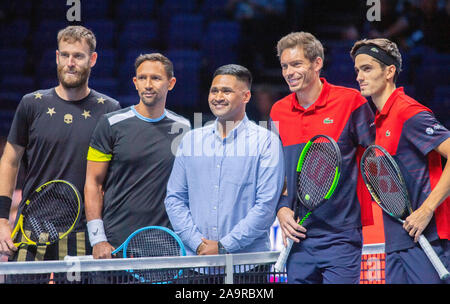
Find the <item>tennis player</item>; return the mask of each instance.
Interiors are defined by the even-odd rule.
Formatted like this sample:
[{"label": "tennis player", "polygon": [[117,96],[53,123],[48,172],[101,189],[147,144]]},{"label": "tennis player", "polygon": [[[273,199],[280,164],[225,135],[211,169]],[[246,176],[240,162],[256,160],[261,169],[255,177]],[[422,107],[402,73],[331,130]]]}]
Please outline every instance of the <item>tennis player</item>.
[{"label": "tennis player", "polygon": [[216,119],[214,123],[188,132],[183,138],[178,151],[167,188],[167,195],[165,201],[166,209],[175,232],[179,235],[186,247],[188,255],[204,255],[266,251],[270,250],[269,230],[275,218],[275,208],[283,187],[284,167],[281,145],[277,136],[268,130],[256,125],[247,118],[245,108],[251,97],[251,88],[252,76],[248,69],[239,65],[232,64],[219,67],[214,74],[208,97],[209,106]]},{"label": "tennis player", "polygon": [[424,234],[446,267],[450,267],[450,198],[450,161],[446,163],[442,172],[441,156],[450,159],[450,132],[436,120],[432,111],[404,93],[403,87],[396,88],[396,81],[402,67],[402,57],[395,43],[386,39],[364,39],[355,43],[350,53],[355,63],[355,68],[362,95],[371,97],[377,109],[375,120],[376,132],[376,144],[384,147],[394,158],[399,165],[406,183],[414,212],[406,220],[403,227],[394,219],[383,213],[386,248],[386,283],[449,283],[449,280],[441,281],[437,273],[417,242],[420,235]]},{"label": "tennis player", "polygon": [[[374,120],[374,115],[368,103],[357,90],[329,84],[325,78],[320,78],[320,72],[323,66],[324,56],[322,44],[312,34],[305,32],[294,32],[280,39],[277,45],[277,51],[281,66],[282,74],[292,93],[276,102],[271,109],[270,117],[278,130],[283,146],[285,159],[287,190],[277,205],[277,215],[282,231],[283,240],[286,245],[286,236],[295,241],[286,264],[289,283],[304,283],[359,284],[360,268],[362,248],[362,225],[373,224],[370,194],[365,190],[357,165],[364,148],[374,142],[374,128],[369,124]],[[304,145],[314,136],[320,134],[328,135],[336,141],[342,154],[342,170],[339,183],[331,199],[314,211],[301,227],[293,218],[296,193],[296,170],[299,157]],[[300,203],[299,217],[301,218],[309,211]]]},{"label": "tennis player", "polygon": [[[84,187],[86,168],[86,155],[88,150],[90,137],[101,115],[119,109],[120,105],[117,101],[88,87],[88,79],[97,59],[95,35],[89,30],[81,26],[69,26],[59,31],[57,36],[58,48],[56,52],[57,73],[59,82],[57,87],[38,91],[25,95],[20,102],[16,112],[0,164],[0,254],[9,255],[10,260],[20,261],[49,260],[63,259],[67,255],[89,255],[91,251],[85,230],[86,223],[83,215],[78,227],[67,237],[57,244],[46,247],[25,246],[18,250],[14,247],[8,220],[12,194],[15,189],[19,166],[21,161],[25,172],[22,195],[24,199],[39,186],[52,179],[63,179],[73,183],[81,192]],[[15,241],[19,241],[21,237],[20,232]],[[19,207],[19,212],[24,203],[23,199]]]},{"label": "tennis player", "polygon": [[139,55],[135,62],[136,75],[133,80],[140,99],[138,104],[103,116],[100,120],[92,136],[87,157],[88,161],[86,177],[85,196],[86,213],[90,242],[93,247],[93,258],[111,258],[111,252],[121,244],[134,231],[145,226],[162,226],[171,227],[164,205],[167,183],[173,164],[176,148],[172,153],[172,147],[181,133],[190,129],[190,121],[165,108],[167,93],[174,88],[176,81],[174,75],[172,62],[161,53]]}]

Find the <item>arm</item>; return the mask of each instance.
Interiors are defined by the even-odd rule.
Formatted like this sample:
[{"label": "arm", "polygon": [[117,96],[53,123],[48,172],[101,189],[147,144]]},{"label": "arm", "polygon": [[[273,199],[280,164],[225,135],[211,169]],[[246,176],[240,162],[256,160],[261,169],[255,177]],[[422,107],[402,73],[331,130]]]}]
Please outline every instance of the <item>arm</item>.
[{"label": "arm", "polygon": [[284,246],[287,246],[287,242],[286,239],[289,238],[298,243],[300,240],[305,238],[306,228],[305,228],[297,223],[298,219],[294,219],[294,211],[289,208],[288,204],[287,179],[285,178],[284,184],[283,191],[278,204],[278,209],[277,216],[278,220],[282,233],[282,238]]},{"label": "arm", "polygon": [[[2,181],[0,184],[0,195],[11,199],[16,183],[21,158],[22,158],[25,148],[18,145],[15,145],[7,142],[0,162],[0,177],[2,177]],[[11,227],[9,222],[9,218],[0,218],[0,254],[10,255],[18,249],[15,247],[11,238]]]},{"label": "arm", "polygon": [[447,162],[440,178],[436,185],[422,205],[409,216],[407,217],[403,226],[406,231],[408,231],[410,236],[414,237],[414,241],[417,242],[424,229],[426,228],[434,214],[434,212],[438,207],[450,194],[450,138],[448,138],[434,150],[447,159]]},{"label": "arm", "polygon": [[[174,230],[180,237],[184,244],[190,248],[193,252],[197,252],[197,249],[202,242],[202,235],[201,233],[195,224],[189,208],[189,200],[187,179],[185,172],[184,157],[178,153],[175,159],[171,174],[168,181],[166,198],[164,202],[167,214]],[[183,143],[182,142],[178,151],[182,151],[182,147]]]},{"label": "arm", "polygon": [[[109,162],[100,162],[87,160],[87,166],[86,179],[84,191],[85,195],[85,211],[88,224],[89,235],[92,242],[91,235],[93,239],[99,236],[98,233],[104,232],[103,225],[101,221],[102,217],[103,201],[103,191],[102,187],[109,166]],[[111,253],[114,249],[107,241],[101,240],[100,242],[92,243],[93,246],[93,255],[95,259],[104,258],[111,258]]]},{"label": "arm", "polygon": [[247,247],[269,230],[275,219],[276,207],[283,188],[284,170],[284,160],[280,140],[274,135],[268,137],[262,149],[258,163],[259,165],[256,178],[256,187],[255,200],[252,207],[248,211],[248,212],[233,228],[227,235],[220,239],[220,242],[228,252],[235,252]]},{"label": "arm", "polygon": [[[282,237],[284,246],[288,245],[286,239],[289,238],[298,243],[302,239],[306,238],[306,228],[297,223],[298,219],[294,219],[294,211],[287,207],[282,207],[277,211],[277,216],[282,233]],[[287,199],[287,191],[281,195],[281,200]]]},{"label": "arm", "polygon": [[[288,198],[288,193],[287,178],[285,175],[283,189],[276,208],[277,212],[277,218],[282,232],[282,236],[283,242],[285,246],[287,245],[286,238],[288,237],[296,242],[300,242],[300,240],[305,238],[306,229],[302,226],[298,224],[294,218],[294,211],[290,207],[291,205]],[[279,121],[274,121],[270,118],[268,126],[271,131],[279,137]],[[286,162],[284,162],[285,167],[285,171],[290,170],[286,166]]]}]

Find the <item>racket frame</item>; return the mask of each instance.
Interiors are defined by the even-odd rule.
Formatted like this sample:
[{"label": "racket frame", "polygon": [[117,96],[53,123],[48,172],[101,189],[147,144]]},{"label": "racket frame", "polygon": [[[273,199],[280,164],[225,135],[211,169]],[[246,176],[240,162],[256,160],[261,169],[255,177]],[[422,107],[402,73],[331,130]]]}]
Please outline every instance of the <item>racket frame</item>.
[{"label": "racket frame", "polygon": [[121,251],[123,252],[123,258],[130,258],[126,256],[126,251],[128,247],[129,242],[134,238],[134,236],[142,232],[142,231],[154,229],[161,230],[168,233],[176,240],[180,247],[180,256],[185,256],[186,254],[186,250],[184,245],[180,237],[171,230],[165,227],[159,226],[147,226],[138,229],[129,235],[125,241],[116,249],[112,252],[112,255],[114,255]]},{"label": "racket frame", "polygon": [[[300,175],[307,154],[314,141],[319,138],[325,138],[332,144],[335,149],[337,156],[337,165],[335,169],[335,173],[334,178],[329,190],[320,203],[311,209],[304,204],[302,199],[299,193],[297,188],[295,200],[294,213],[294,219],[297,220],[299,211],[300,203],[301,203],[310,210],[308,212],[297,224],[302,225],[305,220],[311,215],[313,210],[317,208],[330,199],[334,192],[338,184],[340,176],[340,170],[342,163],[342,158],[341,153],[339,147],[333,138],[327,135],[320,134],[313,137],[306,143],[300,155],[297,165],[297,182]],[[291,238],[287,238],[287,246],[283,247],[277,260],[274,266],[275,270],[279,272],[283,270],[292,247],[294,242]]]},{"label": "racket frame", "polygon": [[76,196],[78,205],[77,216],[74,222],[67,231],[60,235],[59,236],[58,240],[52,241],[48,241],[44,243],[35,242],[28,237],[23,227],[23,223],[24,217],[23,213],[32,203],[29,198],[25,201],[25,204],[20,213],[19,218],[14,229],[11,234],[11,239],[15,238],[18,231],[20,230],[23,237],[26,241],[14,243],[15,246],[19,248],[24,245],[43,246],[47,246],[57,242],[67,236],[75,227],[78,223],[80,218],[81,204],[81,196],[79,192],[74,185],[67,181],[58,179],[56,180],[48,181],[34,190],[32,194],[37,192],[38,193],[50,184],[55,183],[64,183],[68,185],[72,189]]},{"label": "racket frame", "polygon": [[[406,222],[385,208],[381,200],[373,188],[366,176],[364,168],[365,168],[364,161],[369,153],[370,149],[376,149],[380,150],[384,154],[378,157],[385,157],[390,163],[394,169],[396,174],[399,179],[403,191],[406,197],[406,208],[408,213],[410,214],[413,212],[410,201],[408,192],[406,186],[406,184],[399,167],[392,156],[381,146],[377,145],[370,145],[363,154],[360,161],[360,168],[362,177],[367,188],[373,199],[382,210],[390,216],[398,221],[402,224]],[[447,279],[450,275],[449,271],[447,270],[427,239],[422,233],[419,237],[419,243],[422,249],[427,256],[430,261],[437,272],[441,280]]]},{"label": "racket frame", "polygon": [[[122,251],[123,258],[131,258],[126,256],[126,252],[129,244],[133,237],[143,231],[148,230],[154,229],[161,230],[171,235],[177,242],[180,248],[180,256],[186,256],[186,250],[184,245],[182,241],[178,235],[174,232],[166,227],[158,226],[147,226],[138,229],[129,235],[125,241],[116,249],[110,254],[114,255],[118,253],[118,252]],[[126,271],[130,273],[133,277],[143,283],[147,283],[148,281],[140,275],[136,273],[133,269],[127,269]],[[183,270],[181,268],[173,279],[175,279],[182,275]],[[156,282],[153,284],[167,284],[172,282],[170,281],[166,281],[162,282]]]}]

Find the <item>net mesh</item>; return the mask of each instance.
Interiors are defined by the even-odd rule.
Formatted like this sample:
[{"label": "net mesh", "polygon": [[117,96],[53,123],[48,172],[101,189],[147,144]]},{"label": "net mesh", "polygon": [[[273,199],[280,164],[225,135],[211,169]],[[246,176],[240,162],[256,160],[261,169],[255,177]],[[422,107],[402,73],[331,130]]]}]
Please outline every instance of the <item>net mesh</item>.
[{"label": "net mesh", "polygon": [[[278,258],[279,252],[266,252],[210,256],[156,257],[128,259],[95,260],[85,257],[70,257],[63,261],[23,262],[8,262],[0,263],[0,283],[13,284],[147,284],[223,284],[227,283],[240,284],[287,284],[287,275],[285,271],[277,272],[273,266]],[[364,245],[361,263],[361,269],[360,284],[385,284],[385,263],[384,244]],[[138,270],[168,272],[176,270],[179,274],[176,278],[145,281],[135,276],[129,270]]]},{"label": "net mesh", "polygon": [[393,160],[381,150],[375,147],[371,147],[364,153],[366,153],[362,161],[362,171],[372,195],[377,203],[386,211],[397,218],[404,219],[408,216],[410,207],[407,193],[403,182],[399,175],[400,173],[392,162]]},{"label": "net mesh", "polygon": [[68,184],[64,182],[52,182],[42,187],[39,192],[33,192],[29,199],[30,203],[23,211],[23,228],[25,233],[29,239],[37,243],[55,242],[59,239],[60,235],[64,234],[75,222],[78,216],[79,206],[79,198],[73,188]]},{"label": "net mesh", "polygon": [[371,244],[369,245],[364,245],[363,249],[363,253],[361,259],[361,265],[360,284],[386,284],[385,267],[386,256],[385,253],[384,244]]},{"label": "net mesh", "polygon": [[297,194],[302,202],[306,206],[311,210],[317,207],[323,200],[332,186],[335,177],[336,167],[338,167],[339,160],[339,156],[334,146],[327,138],[320,137],[312,143],[304,158],[300,173],[298,173],[297,184],[298,190]]}]

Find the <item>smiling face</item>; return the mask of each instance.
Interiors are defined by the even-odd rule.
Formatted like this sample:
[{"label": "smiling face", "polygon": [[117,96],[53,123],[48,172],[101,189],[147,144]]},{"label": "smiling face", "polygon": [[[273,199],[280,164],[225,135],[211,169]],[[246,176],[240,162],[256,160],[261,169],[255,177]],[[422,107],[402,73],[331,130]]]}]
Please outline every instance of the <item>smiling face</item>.
[{"label": "smiling face", "polygon": [[217,75],[213,80],[210,89],[208,100],[210,108],[213,114],[218,118],[219,122],[236,121],[243,120],[245,113],[245,105],[249,102],[251,95],[250,91],[247,85],[244,81],[240,81],[236,76],[230,75]]},{"label": "smiling face", "polygon": [[154,61],[146,60],[137,68],[135,77],[133,77],[133,81],[140,97],[140,101],[147,106],[154,106],[163,103],[165,104],[168,91],[174,87],[176,80],[174,77],[168,78],[164,65],[158,61]]},{"label": "smiling face", "polygon": [[59,81],[64,88],[77,88],[87,84],[91,69],[96,64],[97,54],[96,52],[91,53],[88,45],[84,39],[80,41],[60,41],[56,53],[57,73]]},{"label": "smiling face", "polygon": [[281,54],[280,58],[280,62],[282,70],[282,74],[291,92],[299,92],[311,86],[316,81],[319,76],[319,72],[322,67],[322,59],[318,57],[312,62],[307,59],[304,54],[303,48],[299,47],[285,49]]}]

